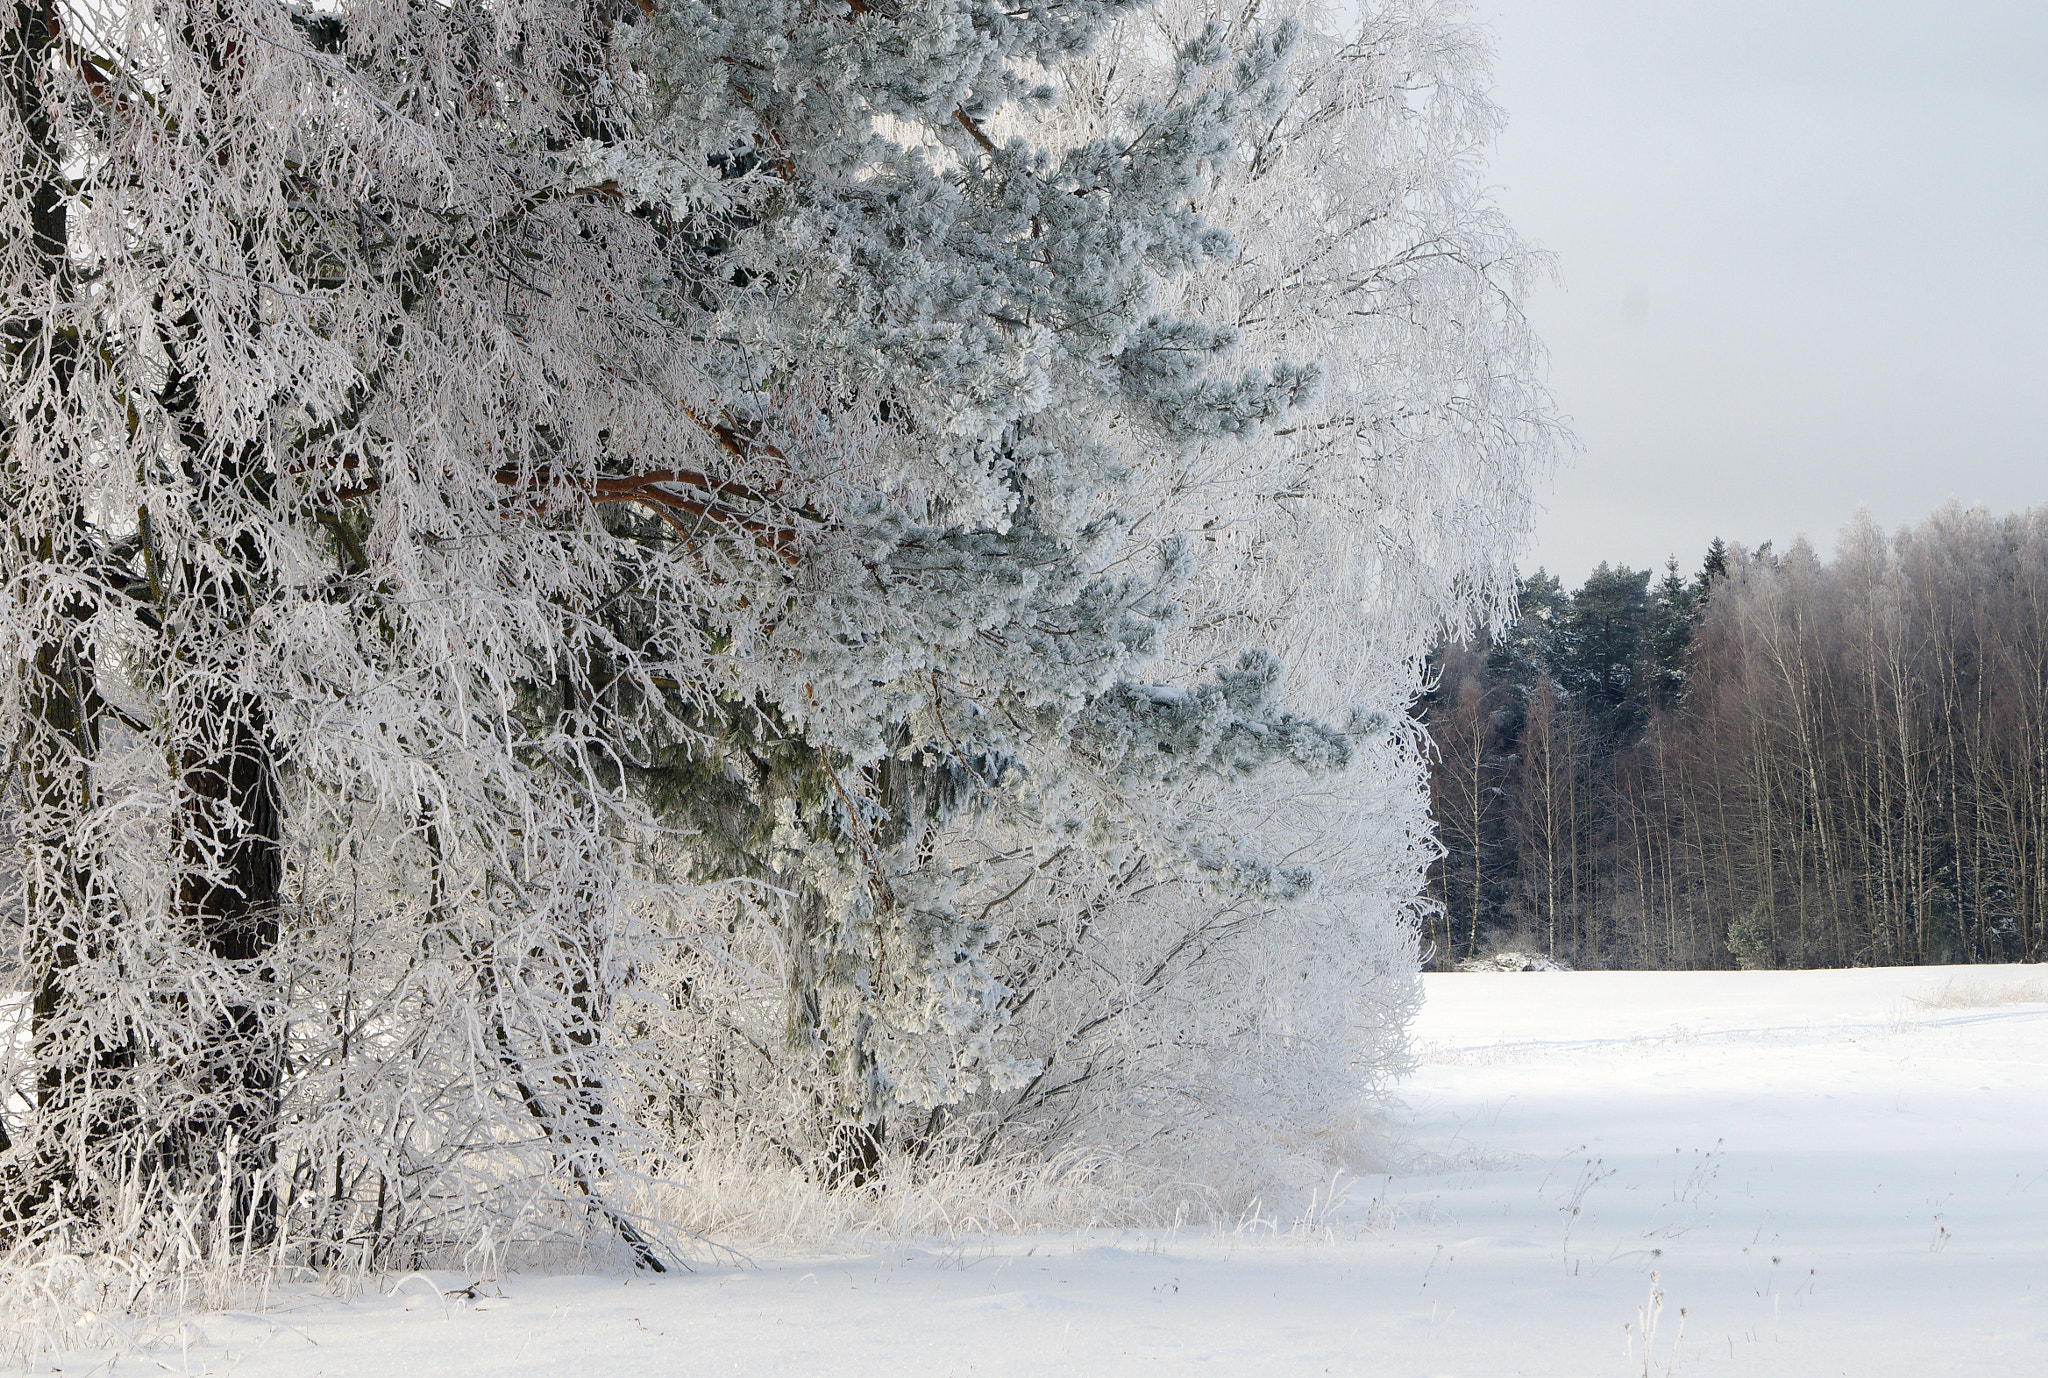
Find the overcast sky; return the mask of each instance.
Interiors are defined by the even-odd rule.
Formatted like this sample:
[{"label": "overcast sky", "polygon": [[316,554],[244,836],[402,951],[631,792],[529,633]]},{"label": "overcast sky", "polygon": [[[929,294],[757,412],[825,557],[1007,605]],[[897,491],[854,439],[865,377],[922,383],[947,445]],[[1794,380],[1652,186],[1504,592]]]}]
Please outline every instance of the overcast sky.
[{"label": "overcast sky", "polygon": [[1920,518],[1951,497],[2008,511],[2048,500],[2048,0],[1701,0],[1475,0],[1475,12],[1497,36],[1496,95],[1511,119],[1491,168],[1501,201],[1526,236],[1557,253],[1564,285],[1539,291],[1531,313],[1552,352],[1552,384],[1583,446],[1550,487],[1525,569],[1542,563],[1574,586],[1597,561],[1659,566],[1673,552],[1690,571],[1714,535],[1749,545],[1807,534],[1824,552],[1860,503],[1885,527]]}]

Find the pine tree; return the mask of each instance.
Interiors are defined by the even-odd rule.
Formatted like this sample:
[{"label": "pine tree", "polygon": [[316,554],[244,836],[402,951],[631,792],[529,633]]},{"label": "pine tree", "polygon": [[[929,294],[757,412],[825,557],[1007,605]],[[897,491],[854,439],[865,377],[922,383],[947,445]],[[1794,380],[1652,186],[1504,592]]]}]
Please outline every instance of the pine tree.
[{"label": "pine tree", "polygon": [[1646,717],[1643,667],[1650,647],[1648,573],[1601,563],[1574,595],[1562,638],[1562,663],[1558,669],[1566,687],[1611,752],[1630,743]]},{"label": "pine tree", "polygon": [[[721,302],[721,330],[790,363],[758,380],[738,430],[781,467],[775,488],[813,517],[793,584],[754,603],[774,611],[734,633],[744,684],[713,711],[715,749],[678,751],[646,777],[660,799],[706,835],[691,860],[707,878],[725,866],[796,892],[782,919],[791,972],[789,1037],[827,1069],[835,1161],[863,1172],[893,1105],[949,1105],[984,1084],[1018,1086],[1030,1075],[993,1046],[1015,1003],[984,961],[989,909],[959,877],[975,868],[942,844],[953,819],[992,808],[1044,857],[1131,828],[1147,794],[1197,773],[1241,774],[1278,759],[1325,769],[1349,753],[1336,734],[1288,713],[1274,700],[1278,665],[1256,656],[1178,690],[1133,681],[1158,649],[1191,565],[1184,542],[1137,534],[1125,448],[1261,435],[1314,384],[1314,371],[1282,360],[1229,377],[1213,366],[1231,337],[1166,309],[1163,286],[1231,243],[1186,208],[1204,172],[1272,102],[1292,38],[1283,31],[1233,50],[1212,33],[1182,45],[1168,89],[1129,110],[1116,135],[1036,148],[1019,133],[1052,98],[1022,73],[1082,49],[1118,7],[998,19],[973,6],[932,32],[933,14],[861,12],[784,48],[781,11],[682,7],[662,12],[625,49],[647,77],[651,126],[690,128],[708,94],[700,79],[748,54],[746,86],[729,89],[757,147],[731,192],[756,202],[718,251],[720,270],[750,285]],[[1177,855],[1255,887],[1301,884],[1188,833]],[[659,186],[659,169],[622,164],[626,185]],[[863,444],[855,455],[826,437],[826,426]]]},{"label": "pine tree", "polygon": [[1651,705],[1653,711],[1673,707],[1682,694],[1685,680],[1685,661],[1700,606],[1693,585],[1679,573],[1675,555],[1667,560],[1665,571],[1651,595],[1650,654],[1654,664]]},{"label": "pine tree", "polygon": [[[1057,100],[895,109],[892,143],[869,159],[887,195],[813,206],[839,184],[807,180],[814,152],[781,123],[764,140],[788,156],[749,175],[794,178],[788,206],[831,226],[911,205],[973,252],[978,282],[1000,289],[1040,272],[1083,303],[1003,307],[1003,319],[1035,322],[1045,360],[998,462],[903,486],[923,503],[832,586],[856,603],[827,646],[802,650],[800,689],[831,673],[830,711],[886,684],[891,700],[861,715],[880,740],[843,737],[810,697],[770,685],[717,766],[693,757],[662,787],[703,829],[693,853],[804,894],[777,942],[747,949],[791,970],[790,1016],[798,1047],[832,1065],[839,1088],[826,1112],[860,1129],[822,1150],[862,1171],[884,1137],[915,1148],[939,1124],[984,1124],[979,1152],[1174,1120],[1179,1136],[1243,1106],[1252,1077],[1289,1106],[1380,1064],[1412,989],[1397,973],[1418,862],[1417,743],[1394,729],[1431,629],[1499,606],[1498,529],[1515,526],[1550,433],[1526,334],[1507,304],[1538,259],[1519,246],[1468,176],[1470,151],[1495,129],[1474,36],[1437,18],[1376,11],[1358,35],[1272,22],[1290,12],[1175,4],[1104,30],[1093,53],[1051,67]],[[878,474],[897,462],[898,426],[943,436],[907,365],[867,385]],[[679,1055],[715,1084],[743,1064],[770,1078],[777,1031],[755,1024],[748,1047],[675,1031]],[[1137,260],[1089,246],[1163,243],[1138,188],[1215,218],[1174,229],[1202,251]],[[945,529],[991,471],[1014,489],[1012,527]],[[1091,335],[1122,319],[1149,361],[1104,378]],[[1348,970],[1383,995],[1387,1024],[1361,1033],[1334,990]],[[931,237],[893,234],[887,263],[905,283],[930,282]],[[844,280],[849,301],[875,301],[858,255],[834,277],[765,264],[751,281]],[[1306,342],[1318,349],[1317,390],[1276,394]],[[1342,741],[1285,710],[1281,689],[1352,732]],[[1425,72],[1437,101],[1396,107],[1384,95]],[[1046,202],[1044,187],[1086,204],[1086,186],[1134,191],[1095,208]],[[714,963],[687,962],[692,999],[724,980]],[[1303,1032],[1290,1059],[1258,1029],[1284,1021]],[[868,519],[841,501],[819,548]],[[1007,238],[982,207],[1030,209]],[[781,354],[834,361],[836,335]],[[1370,753],[1374,772],[1328,778],[1352,752]],[[1442,527],[1450,489],[1485,498],[1451,504],[1472,529]],[[801,609],[776,636],[813,635],[815,609]],[[744,1094],[685,1097],[710,1118]],[[898,162],[897,141],[928,149],[931,168]],[[981,326],[928,313],[946,341]],[[1083,236],[1055,226],[1080,214],[1109,218]],[[1026,617],[989,593],[1012,588],[1034,600]],[[887,906],[926,908],[903,937]],[[1318,228],[1334,217],[1353,227],[1336,244]],[[1213,1074],[1193,1091],[1192,1047]],[[756,942],[721,925],[713,943]]]}]

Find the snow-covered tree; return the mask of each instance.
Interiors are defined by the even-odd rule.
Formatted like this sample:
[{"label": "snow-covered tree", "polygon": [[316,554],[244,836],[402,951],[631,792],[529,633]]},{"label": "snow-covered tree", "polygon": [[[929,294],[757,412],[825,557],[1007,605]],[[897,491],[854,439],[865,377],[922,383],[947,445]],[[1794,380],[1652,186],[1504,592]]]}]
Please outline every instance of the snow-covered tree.
[{"label": "snow-covered tree", "polygon": [[[1321,380],[1271,419],[1141,401],[1129,372],[1111,393],[1079,391],[1102,451],[1095,494],[1120,514],[1097,562],[1122,571],[1150,544],[1172,551],[1169,580],[1140,582],[1153,624],[1068,712],[1021,719],[1076,641],[1032,641],[1025,662],[968,641],[975,662],[946,647],[944,629],[1044,628],[995,602],[997,564],[945,584],[898,554],[883,581],[843,580],[846,596],[895,609],[836,639],[830,663],[849,667],[834,696],[884,689],[896,697],[862,724],[890,726],[856,785],[819,778],[815,797],[864,823],[757,830],[756,863],[798,889],[852,862],[809,925],[863,909],[844,967],[820,972],[815,939],[755,933],[727,912],[677,978],[683,1017],[668,1019],[697,1121],[757,1125],[784,1148],[803,1139],[801,1081],[776,1036],[772,997],[724,1030],[702,1018],[709,989],[742,1012],[763,971],[780,971],[830,1024],[829,984],[852,988],[839,1028],[877,1048],[837,1107],[877,1130],[890,1099],[904,1104],[887,1137],[909,1151],[1021,1152],[1146,1145],[1175,1174],[1230,1161],[1269,1178],[1275,1142],[1323,1134],[1394,1065],[1412,998],[1413,915],[1429,848],[1417,741],[1396,727],[1439,627],[1493,614],[1512,585],[1507,553],[1527,521],[1528,483],[1556,433],[1518,298],[1542,260],[1519,242],[1484,197],[1477,158],[1500,121],[1484,94],[1484,44],[1446,8],[1368,7],[1362,28],[1339,35],[1313,6],[1231,12],[1168,3],[1109,28],[1091,54],[1039,60],[1059,99],[948,121],[946,107],[884,126],[984,204],[1014,195],[993,153],[1012,138],[1048,169],[1108,149],[1201,148],[1177,175],[1213,249],[1157,265],[1143,293],[1094,287],[1099,250],[1054,270],[1101,301],[1140,301],[1141,337],[1158,345],[1139,381],[1215,398],[1205,374],[1290,361]],[[755,749],[727,784],[727,817],[766,819],[768,768]],[[1101,352],[1061,354],[1058,312],[1006,309],[1009,320],[1044,322],[1051,362],[1099,380]],[[1019,221],[1012,237],[1029,266],[1060,252],[1046,225]],[[955,968],[943,984],[891,969],[890,943]],[[1029,418],[1033,438],[1072,433],[1072,390]],[[1046,523],[1035,468],[1016,465],[1021,514]],[[1281,686],[1337,728],[1341,739],[1276,707]],[[869,910],[910,909],[908,931],[892,940]],[[898,681],[874,673],[878,644],[903,657]],[[983,266],[1016,250],[973,240]],[[984,464],[932,491],[957,494]],[[976,553],[1007,553],[984,531]],[[914,1018],[885,1012],[890,990]],[[1045,389],[1076,386],[1050,368]],[[827,720],[797,707],[804,731]]]},{"label": "snow-covered tree", "polygon": [[[1135,816],[1131,802],[1062,785],[1075,753],[1142,794],[1170,755],[1175,770],[1240,770],[1287,757],[1325,766],[1346,750],[1333,735],[1280,709],[1265,661],[1230,667],[1208,692],[1150,691],[1130,680],[1157,651],[1188,564],[1185,541],[1133,528],[1128,450],[1268,431],[1313,386],[1313,372],[1278,357],[1225,377],[1214,331],[1165,309],[1169,284],[1230,245],[1188,208],[1203,175],[1276,100],[1291,32],[1234,51],[1219,43],[1186,44],[1174,83],[1113,134],[1053,150],[1024,136],[1053,96],[1041,73],[1077,50],[1122,6],[999,13],[975,5],[853,10],[842,27],[793,22],[809,9],[663,8],[622,47],[643,77],[656,142],[720,160],[747,209],[710,251],[737,290],[718,293],[720,338],[742,342],[752,398],[731,424],[737,442],[784,465],[774,491],[802,511],[802,555],[787,596],[736,651],[751,678],[745,697],[717,713],[726,745],[713,755],[682,749],[649,774],[655,791],[701,831],[691,857],[706,877],[737,870],[792,892],[774,937],[787,973],[788,1032],[834,1082],[823,1118],[855,1132],[833,1152],[866,1154],[893,1104],[944,1106],[985,1084],[1021,1084],[1031,1073],[994,1044],[1010,1013],[981,955],[992,931],[955,857],[934,850],[955,816],[993,804],[1052,851]],[[716,99],[755,122],[741,153],[705,153],[688,140]],[[659,190],[671,174],[619,157],[621,184]]]},{"label": "snow-covered tree", "polygon": [[[1155,524],[1195,534],[1205,554],[1157,674],[1183,676],[1251,641],[1284,660],[1294,703],[1354,731],[1351,769],[1318,779],[1278,770],[1238,781],[1194,781],[1174,806],[1253,849],[1316,873],[1316,890],[1285,904],[1140,875],[1125,902],[1114,884],[1092,897],[1099,948],[1072,965],[1099,985],[1118,972],[1117,999],[1088,994],[1037,1039],[1051,1070],[1004,1114],[1019,1131],[1079,1132],[1123,1145],[1170,1143],[1184,1172],[1193,1139],[1210,1172],[1250,1191],[1327,1162],[1365,1094],[1397,1067],[1407,1013],[1420,868],[1429,854],[1418,743],[1403,727],[1422,655],[1441,627],[1492,615],[1512,587],[1508,557],[1528,518],[1528,479],[1546,461],[1557,431],[1519,299],[1543,259],[1520,242],[1485,196],[1479,159],[1500,122],[1486,95],[1485,45],[1453,6],[1368,5],[1346,17],[1320,6],[1163,4],[1127,25],[1070,76],[1067,115],[1087,128],[1162,76],[1156,55],[1218,23],[1239,42],[1259,24],[1298,19],[1302,31],[1271,119],[1211,177],[1198,206],[1233,237],[1237,251],[1181,282],[1181,309],[1236,333],[1239,352],[1291,352],[1323,366],[1320,392],[1259,445],[1134,455]],[[1127,1009],[1119,1021],[1100,1022],[1087,1006]]]},{"label": "snow-covered tree", "polygon": [[[624,853],[634,806],[589,759],[623,735],[586,704],[632,701],[637,723],[660,715],[665,683],[705,684],[717,626],[744,589],[738,568],[779,560],[720,496],[725,454],[697,418],[719,408],[679,344],[686,227],[643,214],[582,153],[624,127],[607,75],[608,6],[370,4],[322,13],[231,0],[94,9],[21,6],[7,11],[0,127],[7,380],[0,459],[9,663],[0,698],[13,748],[31,1028],[10,1071],[2,1209],[17,1228],[83,1244],[79,1229],[167,1229],[196,1200],[227,1200],[229,1235],[257,1240],[318,1207],[336,1241],[459,1238],[479,1205],[525,1210],[506,1183],[553,1181],[592,1201],[615,1135],[605,1023],[627,963]],[[659,634],[590,671],[609,634],[597,609],[624,581],[666,615]],[[614,534],[600,517],[627,501],[692,532],[668,554]],[[410,885],[370,899],[331,882],[367,852],[405,867]],[[536,712],[539,683],[569,706]]]},{"label": "snow-covered tree", "polygon": [[1492,128],[1471,35],[1432,10],[1368,8],[1364,37],[1336,40],[1321,15],[977,0],[275,5],[237,0],[152,0],[107,12],[14,9],[2,44],[7,396],[0,447],[12,775],[30,1020],[8,1067],[0,1209],[15,1230],[86,1248],[96,1231],[185,1229],[201,1200],[222,1202],[220,1243],[288,1240],[312,1259],[409,1257],[596,1222],[645,1264],[662,1251],[614,1188],[655,1126],[680,1150],[729,1133],[828,1181],[860,1180],[886,1149],[982,1158],[1149,1142],[1192,1153],[1319,1132],[1398,1047],[1421,855],[1415,742],[1394,731],[1426,628],[1491,610],[1548,418],[1513,302],[1529,258],[1478,195],[1472,157]]}]

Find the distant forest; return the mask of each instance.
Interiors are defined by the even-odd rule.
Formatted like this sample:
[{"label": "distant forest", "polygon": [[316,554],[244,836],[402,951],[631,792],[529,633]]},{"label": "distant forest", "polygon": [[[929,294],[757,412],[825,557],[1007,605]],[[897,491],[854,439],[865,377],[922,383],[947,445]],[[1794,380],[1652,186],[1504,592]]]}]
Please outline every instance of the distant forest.
[{"label": "distant forest", "polygon": [[1589,967],[1793,967],[2043,960],[2048,949],[2048,505],[2006,517],[1952,507],[1890,536],[1860,516],[1824,561],[1803,541],[1783,553],[1713,544],[1696,573],[1599,567],[1576,592],[1541,571],[1521,583],[1517,616],[1500,634],[1440,647],[1433,655],[1434,686],[1416,709],[1435,740],[1431,803],[1444,853],[1430,872],[1434,966],[1512,946]]}]

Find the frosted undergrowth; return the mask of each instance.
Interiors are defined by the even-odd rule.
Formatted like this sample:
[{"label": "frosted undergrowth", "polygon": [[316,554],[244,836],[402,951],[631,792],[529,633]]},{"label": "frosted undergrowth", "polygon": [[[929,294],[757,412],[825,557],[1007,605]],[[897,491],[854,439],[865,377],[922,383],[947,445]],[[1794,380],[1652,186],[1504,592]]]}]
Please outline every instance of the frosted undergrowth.
[{"label": "frosted undergrowth", "polygon": [[[1947,984],[1997,995],[2042,979],[2039,968],[1429,976],[1419,1035],[1447,1048],[1517,1043],[1532,1055],[1512,1062],[1426,1060],[1402,1086],[1413,1158],[1389,1173],[1328,1178],[1284,1209],[1263,1198],[1174,1228],[1085,1221],[1091,1193],[1125,1184],[1113,1162],[1015,1197],[1008,1216],[944,1205],[973,1182],[931,1180],[828,1213],[785,1192],[783,1219],[731,1222],[788,1237],[741,1262],[704,1256],[693,1274],[649,1279],[590,1263],[582,1276],[459,1268],[274,1281],[268,1313],[212,1310],[131,1331],[133,1344],[54,1309],[45,1339],[73,1347],[35,1371],[158,1371],[296,1378],[318,1371],[362,1378],[496,1378],[518,1371],[652,1378],[677,1372],[780,1372],[822,1377],[1167,1373],[1522,1374],[1532,1378],[1805,1378],[1828,1373],[2033,1378],[2048,1366],[2048,1333],[2039,1308],[2048,1200],[2039,1147],[2048,1129],[2047,1001],[1926,1008]],[[1083,1210],[1081,1225],[1010,1230],[994,1223]],[[910,1207],[953,1209],[954,1236],[918,1232],[946,1219]],[[1903,1035],[1884,1028],[1893,1007],[1914,1011]],[[730,1205],[700,1183],[700,1212]],[[1678,1019],[1699,1038],[1656,1037]],[[809,1230],[846,1234],[805,1244]]]},{"label": "frosted undergrowth", "polygon": [[2036,977],[2017,981],[1951,978],[1926,994],[1909,997],[1909,1006],[1919,1009],[1963,1009],[2015,1004],[2048,1003],[2048,978]]},{"label": "frosted undergrowth", "polygon": [[880,1162],[874,1182],[856,1188],[832,1188],[786,1164],[776,1165],[743,1150],[710,1148],[646,1187],[639,1208],[694,1234],[745,1249],[834,1246],[1098,1227],[1141,1228],[1209,1217],[1217,1208],[1216,1193],[1196,1183],[1171,1183],[1127,1165],[1112,1155],[1072,1151],[1045,1162],[932,1165],[889,1154]]}]

